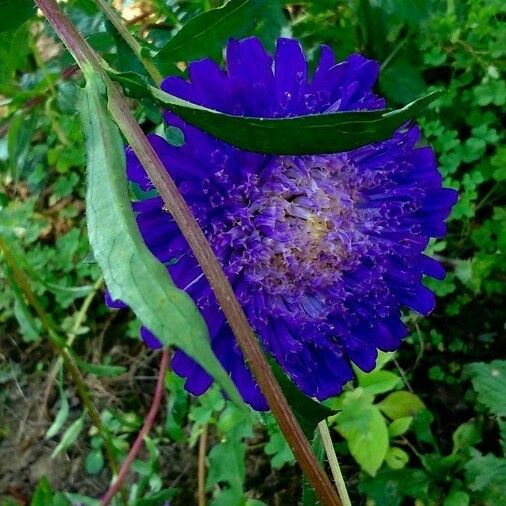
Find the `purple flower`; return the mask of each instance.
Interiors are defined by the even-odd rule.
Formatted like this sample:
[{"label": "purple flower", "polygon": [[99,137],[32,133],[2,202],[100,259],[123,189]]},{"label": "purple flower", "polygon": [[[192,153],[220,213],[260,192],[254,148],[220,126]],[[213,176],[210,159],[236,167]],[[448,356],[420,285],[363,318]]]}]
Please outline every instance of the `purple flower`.
[{"label": "purple flower", "polygon": [[[420,132],[416,125],[398,130],[389,140],[343,153],[313,156],[273,156],[241,151],[206,134],[166,111],[166,122],[183,130],[186,144],[177,148],[154,134],[149,138],[203,228],[264,348],[274,356],[288,376],[308,395],[322,400],[339,393],[343,385],[353,377],[351,362],[366,372],[374,368],[378,349],[388,351],[397,349],[407,332],[401,320],[401,308],[406,307],[426,316],[434,307],[434,295],[421,283],[424,275],[442,279],[445,272],[437,262],[423,254],[430,237],[442,237],[446,232],[445,220],[457,198],[455,191],[441,188],[442,182],[431,147],[418,147]],[[380,68],[376,62],[355,54],[337,64],[329,47],[323,46],[315,74],[310,78],[305,57],[297,40],[279,39],[274,58],[267,54],[257,38],[228,42],[225,71],[208,58],[189,64],[189,81],[176,77],[165,78],[161,88],[176,96],[229,114],[263,117],[282,117],[384,108],[385,101],[371,92]],[[200,268],[172,217],[164,210],[161,198],[156,197],[133,203],[142,236],[150,250],[167,268],[176,285],[190,294],[202,312],[209,327],[213,350],[236,384],[245,401],[258,410],[268,407],[245,362],[231,331]],[[172,365],[175,372],[186,379],[185,388],[197,396],[212,385],[212,378],[183,352],[177,350]],[[153,187],[133,152],[127,148],[128,178],[146,190]],[[140,334],[149,347],[160,347],[159,341],[145,327]]]}]

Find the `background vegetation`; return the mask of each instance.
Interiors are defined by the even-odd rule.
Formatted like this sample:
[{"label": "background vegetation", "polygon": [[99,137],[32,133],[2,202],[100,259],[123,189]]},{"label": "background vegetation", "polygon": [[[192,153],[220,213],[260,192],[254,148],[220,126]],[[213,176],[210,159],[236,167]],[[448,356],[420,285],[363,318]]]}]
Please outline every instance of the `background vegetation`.
[{"label": "background vegetation", "polygon": [[[382,355],[376,371],[362,375],[328,406],[340,412],[332,418],[333,437],[353,503],[393,506],[404,504],[458,506],[506,504],[506,380],[504,299],[506,275],[506,148],[504,144],[506,31],[504,6],[502,0],[308,0],[295,3],[271,0],[261,3],[262,19],[255,27],[230,26],[231,35],[259,34],[270,49],[279,33],[299,38],[314,63],[320,42],[329,44],[341,58],[357,50],[382,64],[378,89],[393,106],[402,106],[430,89],[446,91],[420,122],[427,140],[435,148],[446,185],[458,189],[461,197],[451,217],[447,239],[431,244],[430,250],[448,269],[446,280],[429,282],[439,297],[437,310],[427,320],[406,314],[411,333],[397,355]],[[44,310],[73,347],[118,456],[125,456],[149,406],[159,358],[138,341],[138,323],[126,312],[111,312],[103,305],[101,275],[90,253],[84,222],[84,143],[74,97],[82,79],[72,60],[40,18],[32,17],[17,29],[0,25],[0,237],[24,271]],[[0,502],[1,506],[90,504],[106,490],[111,476],[105,463],[104,442],[83,411],[73,383],[51,347],[42,324],[22,295],[18,282],[0,253]],[[181,380],[169,372],[165,408],[130,476],[130,503],[139,506],[196,503],[198,447],[205,448],[207,461],[206,488],[211,506],[295,505],[301,498],[300,476],[290,451],[270,415],[238,412],[215,388],[197,400],[184,393]],[[119,2],[131,30],[161,46],[190,18],[221,3],[210,0],[149,0]],[[91,0],[68,0],[64,8],[93,46],[118,69],[138,70],[133,56]],[[160,111],[149,102],[133,103],[139,121],[148,132],[161,124]]]}]

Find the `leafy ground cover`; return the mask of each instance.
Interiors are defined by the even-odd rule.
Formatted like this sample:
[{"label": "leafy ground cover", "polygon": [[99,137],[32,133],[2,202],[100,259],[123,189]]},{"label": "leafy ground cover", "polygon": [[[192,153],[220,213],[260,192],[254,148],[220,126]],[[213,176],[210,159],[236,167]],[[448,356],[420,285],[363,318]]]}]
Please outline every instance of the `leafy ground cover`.
[{"label": "leafy ground cover", "polygon": [[[432,243],[429,251],[447,267],[446,280],[430,282],[439,297],[436,311],[427,320],[406,314],[411,333],[398,354],[382,356],[375,371],[361,375],[327,406],[339,412],[332,418],[331,429],[353,504],[466,506],[506,504],[506,380],[504,300],[506,273],[506,240],[504,114],[506,100],[504,8],[500,0],[414,0],[301,1],[295,2],[258,2],[262,21],[246,27],[239,17],[224,36],[257,33],[269,48],[280,33],[299,38],[314,61],[321,43],[329,44],[342,58],[355,50],[378,60],[382,66],[378,89],[393,106],[403,106],[429,90],[445,90],[420,122],[425,138],[435,148],[446,185],[458,189],[460,197],[449,222],[450,233],[444,240]],[[127,312],[111,312],[103,305],[101,274],[90,252],[84,221],[85,152],[83,135],[75,107],[75,95],[82,78],[69,55],[41,19],[33,16],[16,29],[0,25],[0,239],[27,277],[44,310],[72,346],[118,456],[125,455],[148,410],[157,372],[158,356],[138,342],[138,322]],[[0,254],[0,505],[90,504],[106,490],[110,479],[103,438],[93,427],[79,402],[74,384],[49,343],[43,325],[24,299],[16,276]],[[128,479],[131,504],[195,504],[199,455],[205,456],[207,497],[211,505],[292,505],[301,500],[300,472],[293,464],[293,456],[271,416],[240,412],[215,389],[196,400],[188,395],[175,375],[168,373],[165,384],[167,395],[162,413]],[[148,37],[161,48],[187,21],[220,3],[207,0],[125,2],[124,14],[133,33]],[[64,8],[93,46],[119,71],[140,70],[128,49],[91,0],[68,0]],[[161,124],[160,110],[150,102],[131,103],[146,132]],[[222,42],[192,48],[197,59],[205,50],[220,59]]]}]

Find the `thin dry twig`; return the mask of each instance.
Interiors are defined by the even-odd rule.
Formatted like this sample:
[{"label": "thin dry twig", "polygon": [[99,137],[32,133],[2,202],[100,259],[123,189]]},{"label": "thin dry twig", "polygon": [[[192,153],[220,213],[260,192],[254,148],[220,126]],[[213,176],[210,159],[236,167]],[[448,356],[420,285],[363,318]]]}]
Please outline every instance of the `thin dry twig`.
[{"label": "thin dry twig", "polygon": [[129,471],[131,466],[142,446],[145,437],[149,432],[154,422],[160,406],[164,388],[165,373],[169,364],[170,350],[166,348],[162,354],[158,378],[152,403],[144,424],[137,437],[130,451],[122,465],[117,478],[106,493],[101,502],[101,506],[107,506],[118,492]]}]

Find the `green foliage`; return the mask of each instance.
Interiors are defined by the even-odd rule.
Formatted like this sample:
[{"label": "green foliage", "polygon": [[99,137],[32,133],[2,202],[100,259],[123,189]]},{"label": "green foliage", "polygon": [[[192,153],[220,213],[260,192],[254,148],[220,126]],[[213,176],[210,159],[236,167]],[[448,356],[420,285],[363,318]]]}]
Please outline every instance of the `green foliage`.
[{"label": "green foliage", "polygon": [[[231,2],[217,11],[208,11],[224,4],[213,0],[150,0],[151,16],[128,26],[165,72],[186,74],[185,61],[206,55],[222,61],[221,47],[228,36],[258,34],[271,49],[279,32],[300,38],[315,68],[320,43],[329,44],[340,58],[357,50],[381,62],[378,91],[388,99],[389,106],[402,107],[429,90],[445,92],[419,121],[425,139],[434,147],[446,186],[458,189],[460,197],[449,224],[449,233],[444,241],[432,241],[427,250],[444,264],[448,274],[443,281],[426,280],[439,297],[438,308],[428,320],[405,315],[411,334],[394,360],[381,354],[379,367],[368,375],[357,371],[357,382],[328,403],[329,411],[304,399],[297,411],[309,434],[320,419],[331,415],[334,440],[354,504],[368,501],[380,506],[411,504],[434,506],[500,505],[506,502],[505,471],[506,423],[503,349],[506,239],[504,121],[506,100],[504,14],[502,0],[430,1],[376,0],[328,0]],[[75,111],[76,95],[83,78],[73,70],[70,54],[52,42],[55,34],[39,20],[28,20],[34,11],[32,2],[0,0],[0,233],[29,277],[42,305],[68,338],[74,336],[74,351],[83,372],[100,393],[124,384],[112,409],[100,395],[102,420],[110,430],[115,451],[121,461],[143,422],[146,405],[129,375],[147,363],[136,343],[139,323],[122,313],[110,315],[97,297],[81,319],[79,312],[101,273],[89,245],[84,219],[85,158],[82,127]],[[192,456],[203,430],[208,430],[207,492],[212,505],[248,505],[271,504],[247,458],[270,464],[279,486],[296,490],[286,504],[297,504],[300,485],[281,481],[292,472],[293,456],[272,417],[239,410],[215,388],[195,400],[183,390],[183,380],[171,373],[166,375],[167,403],[135,464],[130,506],[190,503],[185,489],[193,487],[192,476],[182,484],[167,480],[166,448],[178,448]],[[0,365],[1,402],[11,408],[2,391],[49,372],[52,362],[43,326],[0,257],[0,329],[9,361]],[[76,460],[90,480],[109,479],[102,438],[77,409],[71,379],[65,374],[57,378],[59,393],[51,407],[51,421],[43,430],[53,448]],[[91,0],[69,0],[62,5],[84,35],[110,65],[121,72],[143,71]],[[36,506],[99,505],[87,492],[55,492],[43,478],[26,502]],[[147,132],[161,125],[160,106],[146,99],[134,103],[136,116]],[[317,501],[306,483],[303,505],[313,506]],[[240,9],[223,23],[222,14],[236,6]],[[210,16],[219,24],[207,33]],[[316,439],[318,458],[326,461]]]},{"label": "green foliage", "polygon": [[0,32],[2,32],[14,30],[29,18],[35,14],[35,6],[33,0],[0,0],[0,10],[1,14],[0,21]]},{"label": "green foliage", "polygon": [[190,61],[205,57],[220,55],[223,47],[230,37],[242,37],[250,34],[261,18],[262,11],[269,2],[262,0],[229,0],[222,7],[206,11],[188,21],[156,54],[156,61],[160,63],[161,72],[167,72],[163,62]]},{"label": "green foliage", "polygon": [[243,403],[234,385],[212,352],[209,342],[206,324],[191,298],[172,283],[164,266],[149,252],[140,235],[130,203],[125,172],[125,157],[118,129],[108,115],[99,77],[90,70],[86,76],[87,84],[80,105],[84,129],[87,137],[88,163],[87,219],[89,238],[95,257],[102,270],[112,297],[128,304],[144,325],[160,339],[165,346],[176,345],[205,368],[237,403]]}]

